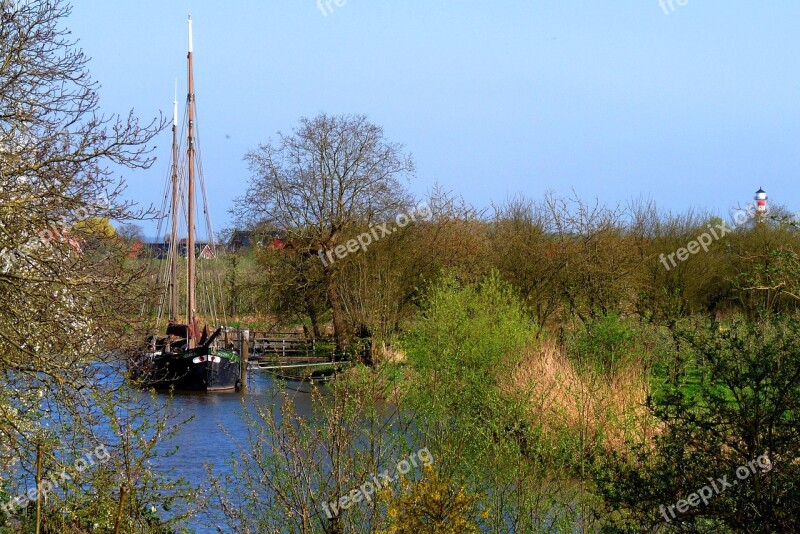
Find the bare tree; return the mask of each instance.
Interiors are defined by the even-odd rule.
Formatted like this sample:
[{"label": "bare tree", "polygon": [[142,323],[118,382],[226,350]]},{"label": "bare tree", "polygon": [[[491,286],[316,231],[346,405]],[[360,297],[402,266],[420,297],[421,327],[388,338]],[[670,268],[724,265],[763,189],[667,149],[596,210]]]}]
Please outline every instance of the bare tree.
[{"label": "bare tree", "polygon": [[[312,119],[302,118],[299,127],[290,134],[279,133],[277,142],[263,145],[245,155],[253,175],[246,197],[239,202],[240,216],[251,224],[285,233],[292,246],[309,254],[334,250],[369,229],[370,224],[384,222],[411,205],[411,199],[400,180],[414,172],[412,157],[403,153],[403,146],[385,140],[383,129],[371,123],[362,115],[331,116],[323,114]],[[346,348],[350,334],[337,284],[340,262],[329,262],[322,272],[332,314],[338,349]]]},{"label": "bare tree", "polygon": [[116,231],[116,234],[125,241],[130,242],[137,242],[142,243],[145,241],[144,230],[142,226],[132,223],[126,223],[121,225]]},{"label": "bare tree", "polygon": [[[9,445],[0,452],[0,466],[6,453],[28,460],[30,451],[47,439],[62,449],[74,450],[78,441],[90,442],[98,396],[108,391],[98,373],[106,373],[122,347],[140,301],[140,273],[125,265],[123,251],[114,248],[115,239],[91,236],[106,241],[107,247],[87,246],[89,220],[125,220],[135,218],[130,205],[119,199],[122,184],[110,167],[145,168],[152,164],[149,143],[164,124],[158,119],[142,126],[134,116],[107,116],[100,113],[97,86],[87,70],[88,58],[75,46],[63,24],[71,9],[63,0],[31,0],[23,2],[3,2],[0,8],[0,303],[0,442]],[[0,489],[10,482],[12,473],[0,467]],[[24,461],[15,468],[31,468]]]}]

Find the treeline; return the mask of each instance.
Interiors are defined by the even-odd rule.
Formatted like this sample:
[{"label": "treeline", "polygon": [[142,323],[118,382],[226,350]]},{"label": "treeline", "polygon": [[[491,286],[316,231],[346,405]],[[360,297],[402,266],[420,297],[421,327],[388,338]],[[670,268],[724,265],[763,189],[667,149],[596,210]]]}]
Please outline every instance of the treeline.
[{"label": "treeline", "polygon": [[[371,244],[330,261],[326,253],[289,231],[285,247],[255,248],[246,259],[230,260],[229,280],[236,279],[231,295],[239,295],[237,310],[246,313],[272,312],[290,321],[301,321],[318,336],[321,323],[330,317],[332,306],[328,284],[332,279],[342,310],[342,337],[349,339],[365,332],[381,341],[388,341],[404,330],[419,312],[420,297],[429,286],[450,273],[462,281],[477,281],[495,270],[513,286],[537,325],[557,328],[575,318],[586,320],[614,313],[639,316],[648,321],[666,324],[698,313],[719,318],[741,313],[751,318],[757,309],[796,310],[798,301],[800,233],[782,208],[773,209],[772,215],[760,219],[747,209],[736,210],[724,217],[690,211],[678,215],[660,211],[652,201],[637,201],[610,207],[576,198],[562,198],[549,194],[539,201],[519,196],[481,213],[447,192],[435,191],[425,202],[431,213],[430,219],[416,221]],[[375,226],[374,220],[354,221],[341,231],[343,245]],[[387,214],[385,221],[394,226],[396,216]],[[412,202],[404,210],[417,209]]]}]

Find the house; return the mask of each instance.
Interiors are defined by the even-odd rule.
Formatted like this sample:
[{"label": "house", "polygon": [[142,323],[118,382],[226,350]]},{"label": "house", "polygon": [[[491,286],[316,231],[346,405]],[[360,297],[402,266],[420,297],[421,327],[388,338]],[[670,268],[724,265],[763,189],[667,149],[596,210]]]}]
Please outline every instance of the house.
[{"label": "house", "polygon": [[[167,259],[169,256],[170,244],[167,239],[163,242],[154,242],[146,243],[142,246],[149,252],[149,256],[154,259]],[[215,250],[210,243],[203,241],[195,242],[195,257],[202,259],[211,259],[216,258]],[[178,253],[180,257],[186,257],[187,242],[185,238],[178,241]]]},{"label": "house", "polygon": [[209,245],[210,244],[205,244],[199,253],[197,257],[201,259],[212,259],[216,258],[216,254]]},{"label": "house", "polygon": [[232,234],[228,244],[228,249],[232,252],[237,252],[242,249],[250,249],[253,245],[253,231],[235,230]]},{"label": "house", "polygon": [[130,249],[126,257],[130,259],[135,259],[139,257],[143,250],[145,246],[142,242],[138,241],[133,241],[130,245]]},{"label": "house", "polygon": [[272,231],[264,233],[258,233],[251,231],[239,230],[235,230],[232,234],[227,247],[230,252],[238,252],[242,250],[248,250],[255,247],[281,249],[285,248],[287,243],[283,233],[276,231]]}]

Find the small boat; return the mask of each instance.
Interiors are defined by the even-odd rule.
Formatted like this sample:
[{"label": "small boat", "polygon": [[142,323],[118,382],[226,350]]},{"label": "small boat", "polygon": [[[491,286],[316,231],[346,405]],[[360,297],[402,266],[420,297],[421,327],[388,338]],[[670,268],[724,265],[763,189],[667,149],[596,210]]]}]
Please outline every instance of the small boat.
[{"label": "small boat", "polygon": [[[220,346],[220,335],[226,330],[219,326],[212,334],[208,324],[201,329],[197,303],[197,264],[198,256],[205,261],[215,261],[213,237],[210,221],[206,218],[209,243],[204,245],[202,251],[198,251],[195,230],[195,169],[202,169],[196,148],[192,37],[192,22],[189,16],[188,81],[186,116],[186,172],[182,174],[178,135],[177,89],[174,105],[172,132],[171,198],[170,208],[164,203],[162,222],[167,218],[167,208],[171,215],[171,229],[165,266],[168,270],[158,308],[156,327],[162,322],[165,302],[169,300],[169,317],[164,335],[147,335],[146,348],[129,363],[131,376],[144,387],[190,391],[221,391],[237,389],[241,384],[241,359],[237,354]],[[178,276],[178,263],[180,255],[185,255],[186,261],[185,308],[179,307],[180,290]],[[185,201],[187,239],[178,240],[180,201]],[[207,299],[207,304],[216,303],[217,299]],[[211,312],[204,315],[215,317],[215,313]],[[182,310],[185,320],[179,318]],[[182,195],[185,185],[186,195]],[[184,174],[186,181],[180,179]]]}]

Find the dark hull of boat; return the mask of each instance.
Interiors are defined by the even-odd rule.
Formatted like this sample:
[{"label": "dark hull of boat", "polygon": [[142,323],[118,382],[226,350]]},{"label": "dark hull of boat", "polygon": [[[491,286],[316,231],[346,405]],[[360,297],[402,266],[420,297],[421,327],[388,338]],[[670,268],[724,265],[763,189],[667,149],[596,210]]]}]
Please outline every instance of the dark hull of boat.
[{"label": "dark hull of boat", "polygon": [[147,372],[147,377],[144,381],[145,387],[153,387],[157,389],[173,389],[183,391],[217,391],[234,390],[240,386],[240,360],[237,355],[226,351],[201,348],[178,353],[170,353],[154,356]]}]

